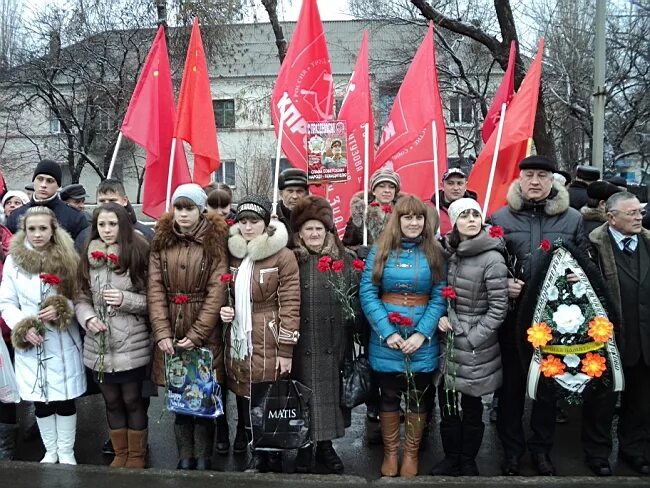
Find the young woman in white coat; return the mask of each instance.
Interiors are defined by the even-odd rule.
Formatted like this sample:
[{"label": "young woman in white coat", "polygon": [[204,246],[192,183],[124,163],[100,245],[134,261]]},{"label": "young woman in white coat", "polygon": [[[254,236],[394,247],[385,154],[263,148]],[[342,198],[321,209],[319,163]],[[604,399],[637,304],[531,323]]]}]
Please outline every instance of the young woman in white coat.
[{"label": "young woman in white coat", "polygon": [[82,359],[82,344],[72,302],[76,294],[76,274],[78,259],[71,237],[59,227],[53,212],[48,207],[31,207],[24,215],[19,232],[13,238],[5,264],[2,283],[0,287],[0,312],[10,329],[15,352],[15,369],[21,399],[34,402],[37,421],[46,453],[41,462],[48,463],[76,464],[74,449],[76,429],[76,409],[74,400],[86,391],[86,380]]}]

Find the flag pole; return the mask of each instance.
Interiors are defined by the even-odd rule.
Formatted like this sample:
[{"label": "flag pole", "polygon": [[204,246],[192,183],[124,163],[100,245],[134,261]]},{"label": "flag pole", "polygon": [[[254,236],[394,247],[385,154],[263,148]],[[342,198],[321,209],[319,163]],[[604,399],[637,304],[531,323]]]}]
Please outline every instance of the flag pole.
[{"label": "flag pole", "polygon": [[499,124],[497,130],[497,136],[491,166],[483,209],[483,213],[484,217],[487,217],[487,212],[494,179],[500,146],[505,118],[507,104],[502,102]]},{"label": "flag pole", "polygon": [[118,136],[114,150],[111,160],[108,172],[106,178],[109,179],[111,178],[114,168],[117,156],[122,140],[123,135],[121,131],[119,131]]},{"label": "flag pole", "polygon": [[168,212],[170,208],[171,192],[174,162],[176,145],[177,143],[177,138],[172,138],[169,166],[167,182],[166,200],[165,207],[165,211]]},{"label": "flag pole", "polygon": [[369,206],[368,197],[369,175],[369,122],[364,124],[364,173],[363,191],[364,199],[364,207],[363,232],[363,246],[368,246],[368,229],[367,224],[368,204]]},{"label": "flag pole", "polygon": [[434,175],[434,190],[436,211],[440,212],[439,191],[439,182],[438,159],[438,141],[437,136],[436,123],[434,119],[432,122],[432,135],[433,153]]},{"label": "flag pole", "polygon": [[[281,157],[281,150],[284,127],[285,117],[285,110],[283,107],[280,111],[279,129],[277,146],[276,151],[275,169],[274,176],[274,189],[273,194],[272,215],[277,215],[277,208],[279,195],[279,191],[278,187],[279,183],[280,161]],[[288,97],[289,96],[287,92],[284,92],[284,96]]]}]

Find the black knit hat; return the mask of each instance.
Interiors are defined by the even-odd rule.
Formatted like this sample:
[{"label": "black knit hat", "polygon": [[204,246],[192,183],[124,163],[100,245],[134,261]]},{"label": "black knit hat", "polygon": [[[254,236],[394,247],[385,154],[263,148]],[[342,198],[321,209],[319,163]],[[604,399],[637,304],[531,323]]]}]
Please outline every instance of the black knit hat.
[{"label": "black knit hat", "polygon": [[557,168],[555,162],[547,157],[542,155],[531,155],[520,161],[519,166],[520,170],[532,169],[536,169],[551,172],[556,172]]},{"label": "black knit hat", "polygon": [[39,162],[34,171],[32,181],[36,179],[37,175],[42,174],[50,176],[55,179],[59,187],[61,187],[62,177],[62,171],[60,165],[54,161],[46,159]]},{"label": "black knit hat", "polygon": [[324,225],[327,231],[334,232],[336,231],[334,224],[333,212],[329,203],[325,198],[318,196],[308,196],[298,201],[291,213],[291,228],[299,230],[306,221],[311,220],[318,220]]},{"label": "black knit hat", "polygon": [[308,190],[308,184],[307,175],[305,171],[299,169],[293,168],[288,168],[281,172],[279,176],[278,185],[279,190],[283,190],[287,187],[293,186],[297,186],[302,187],[306,190]]},{"label": "black knit hat", "polygon": [[268,225],[270,221],[271,213],[271,207],[272,205],[270,201],[267,197],[260,195],[248,195],[241,199],[237,207],[237,211],[235,220],[240,221],[240,215],[246,212],[251,212],[257,215]]}]

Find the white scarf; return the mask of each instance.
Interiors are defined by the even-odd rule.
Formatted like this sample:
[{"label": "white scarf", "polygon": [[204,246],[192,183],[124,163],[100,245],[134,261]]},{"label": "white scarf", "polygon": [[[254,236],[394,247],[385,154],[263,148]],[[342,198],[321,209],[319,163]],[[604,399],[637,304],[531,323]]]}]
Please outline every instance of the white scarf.
[{"label": "white scarf", "polygon": [[251,288],[254,261],[247,255],[240,264],[235,281],[235,317],[232,324],[231,333],[231,355],[234,359],[241,360],[249,356],[252,351],[252,341],[251,337],[252,325]]}]

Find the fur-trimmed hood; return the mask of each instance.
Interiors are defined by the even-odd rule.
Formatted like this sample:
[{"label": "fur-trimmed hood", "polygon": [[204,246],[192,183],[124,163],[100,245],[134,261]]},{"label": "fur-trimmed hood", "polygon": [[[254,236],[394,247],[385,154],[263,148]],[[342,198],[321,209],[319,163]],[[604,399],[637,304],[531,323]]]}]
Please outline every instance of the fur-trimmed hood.
[{"label": "fur-trimmed hood", "polygon": [[562,214],[569,208],[569,194],[565,187],[557,182],[553,181],[553,186],[549,195],[546,199],[540,202],[531,202],[524,199],[521,192],[521,189],[518,178],[510,186],[507,196],[507,203],[511,210],[516,211],[520,211],[536,207],[542,207],[545,214],[551,216]]},{"label": "fur-trimmed hood", "polygon": [[[74,244],[68,233],[59,228],[55,230],[60,245],[49,245],[44,251],[35,251],[27,241],[25,231],[19,231],[12,239],[9,251],[16,265],[27,274],[36,275],[45,273],[57,275],[63,281],[55,287],[59,293],[70,299],[74,299],[76,295],[77,269],[78,259],[74,249]],[[70,266],[71,262],[75,265]]]},{"label": "fur-trimmed hood", "polygon": [[242,235],[237,225],[233,225],[230,229],[228,241],[228,248],[232,256],[243,260],[247,255],[254,261],[259,261],[274,255],[286,246],[288,242],[288,233],[284,225],[280,222],[272,219],[263,235],[258,236],[247,242]]},{"label": "fur-trimmed hood", "polygon": [[309,250],[297,236],[295,240],[295,245],[293,251],[299,264],[307,261],[310,255],[315,254],[323,256],[329,256],[336,260],[341,259],[344,254],[344,250],[338,239],[331,232],[327,232],[323,247],[319,253],[315,253]]},{"label": "fur-trimmed hood", "polygon": [[608,221],[606,213],[604,209],[587,207],[582,207],[580,210],[581,214],[585,220],[604,223]]},{"label": "fur-trimmed hood", "polygon": [[214,258],[224,259],[224,251],[223,244],[228,235],[228,226],[224,220],[220,215],[212,214],[202,214],[198,226],[192,234],[182,234],[175,226],[173,220],[173,213],[170,212],[163,215],[158,221],[155,228],[155,235],[151,245],[151,252],[158,252],[181,244],[187,240],[196,242],[203,245],[206,251],[210,252]]}]

